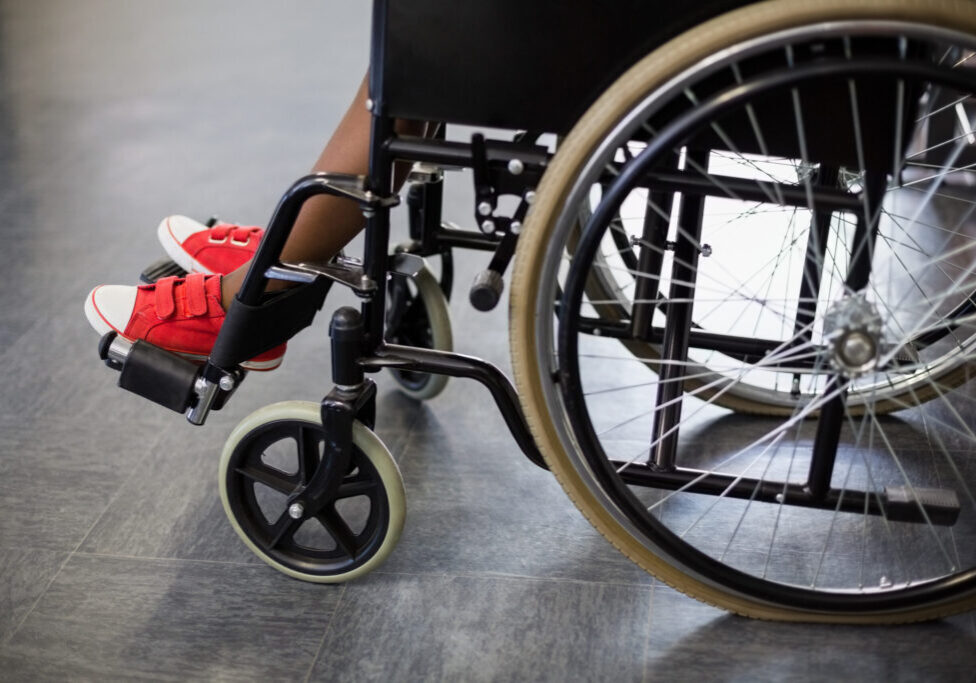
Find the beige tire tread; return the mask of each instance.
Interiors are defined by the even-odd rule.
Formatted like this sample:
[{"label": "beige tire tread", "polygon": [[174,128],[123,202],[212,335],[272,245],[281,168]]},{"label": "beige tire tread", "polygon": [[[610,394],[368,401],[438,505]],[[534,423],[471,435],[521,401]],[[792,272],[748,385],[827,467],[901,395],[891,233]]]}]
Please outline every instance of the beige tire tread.
[{"label": "beige tire tread", "polygon": [[[418,290],[418,296],[424,304],[431,331],[433,349],[449,352],[453,350],[453,336],[448,304],[440,285],[430,270],[425,265],[416,275],[414,282]],[[418,401],[426,401],[438,396],[447,386],[449,379],[447,375],[431,375],[421,389],[413,389],[401,383],[396,375],[397,388],[400,392]]]},{"label": "beige tire tread", "polygon": [[[515,259],[510,310],[511,351],[515,380],[528,425],[551,471],[579,510],[610,543],[639,566],[674,588],[704,602],[752,618],[794,621],[848,623],[897,623],[933,619],[976,607],[976,596],[948,603],[889,613],[847,614],[798,610],[742,596],[689,575],[666,559],[648,550],[624,528],[596,498],[571,463],[555,430],[542,390],[545,379],[537,361],[536,304],[542,283],[540,264],[561,209],[578,172],[612,127],[650,92],[677,75],[728,46],[790,28],[827,20],[890,19],[930,25],[976,35],[976,4],[967,0],[772,0],[737,10],[712,20],[672,40],[637,63],[597,100],[564,140],[536,191],[537,199],[528,215]],[[759,406],[744,404],[732,407],[749,412],[763,413]]]}]

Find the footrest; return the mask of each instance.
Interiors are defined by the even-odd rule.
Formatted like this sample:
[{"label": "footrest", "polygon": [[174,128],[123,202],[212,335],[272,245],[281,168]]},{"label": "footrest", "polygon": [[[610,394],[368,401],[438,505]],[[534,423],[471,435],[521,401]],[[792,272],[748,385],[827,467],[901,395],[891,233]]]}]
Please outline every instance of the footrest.
[{"label": "footrest", "polygon": [[154,262],[145,268],[140,275],[140,280],[145,283],[152,284],[165,277],[173,276],[180,277],[186,276],[187,272],[172,260],[167,258],[163,258]]},{"label": "footrest", "polygon": [[886,501],[885,514],[889,520],[924,523],[926,519],[934,525],[951,526],[957,521],[960,511],[960,503],[955,491],[946,489],[922,488],[902,486],[885,487],[884,492]]},{"label": "footrest", "polygon": [[194,386],[202,367],[177,355],[143,341],[128,342],[110,331],[99,341],[99,356],[111,367],[120,371],[118,386],[182,414],[191,407],[195,400]]}]

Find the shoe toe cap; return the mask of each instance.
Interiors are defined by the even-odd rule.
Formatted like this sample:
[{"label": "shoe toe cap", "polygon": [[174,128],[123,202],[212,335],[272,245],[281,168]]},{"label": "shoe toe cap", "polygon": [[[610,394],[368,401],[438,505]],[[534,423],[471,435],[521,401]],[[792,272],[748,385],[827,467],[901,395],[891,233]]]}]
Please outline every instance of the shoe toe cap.
[{"label": "shoe toe cap", "polygon": [[175,242],[181,245],[188,238],[194,234],[208,229],[205,225],[191,218],[180,215],[166,217],[160,224],[159,231],[161,239],[166,238]]},{"label": "shoe toe cap", "polygon": [[124,332],[132,316],[138,290],[137,286],[103,285],[93,289],[86,298],[85,309],[86,316],[90,324],[101,334],[111,331]]}]

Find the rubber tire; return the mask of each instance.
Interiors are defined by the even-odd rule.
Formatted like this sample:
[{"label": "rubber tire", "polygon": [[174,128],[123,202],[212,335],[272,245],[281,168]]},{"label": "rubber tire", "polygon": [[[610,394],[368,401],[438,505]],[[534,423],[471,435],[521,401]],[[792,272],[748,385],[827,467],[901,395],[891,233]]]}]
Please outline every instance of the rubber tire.
[{"label": "rubber tire", "polygon": [[[425,307],[432,336],[434,350],[453,351],[453,338],[448,303],[440,285],[430,270],[425,265],[413,279]],[[392,369],[391,373],[399,391],[416,401],[426,401],[438,396],[447,386],[449,379],[447,375],[429,374],[425,383],[419,388],[410,387],[401,381],[398,371]]]},{"label": "rubber tire", "polygon": [[402,477],[396,463],[383,443],[374,433],[358,421],[353,421],[353,442],[369,459],[380,476],[386,494],[389,511],[389,522],[386,535],[377,551],[363,564],[345,573],[325,576],[304,573],[285,566],[271,558],[249,538],[235,518],[228,499],[226,480],[227,469],[231,457],[240,441],[253,430],[266,423],[282,420],[301,421],[321,426],[320,407],[318,403],[303,401],[284,401],[260,408],[243,419],[233,430],[225,443],[219,466],[219,486],[221,499],[225,513],[236,533],[251,550],[266,563],[286,575],[299,580],[316,583],[341,583],[365,575],[380,565],[390,554],[398,542],[406,516],[405,494]]},{"label": "rubber tire", "polygon": [[732,45],[785,29],[826,20],[865,19],[890,20],[932,25],[976,35],[976,5],[965,0],[934,0],[928,3],[909,0],[825,0],[812,3],[805,0],[772,0],[731,12],[705,23],[658,48],[629,70],[594,103],[563,143],[541,181],[518,246],[515,263],[510,308],[510,328],[513,369],[521,404],[531,431],[549,467],[574,504],[609,542],[642,568],[674,588],[701,601],[747,617],[772,620],[862,624],[913,622],[942,617],[976,607],[976,595],[965,595],[955,600],[898,611],[839,614],[815,610],[807,611],[731,591],[727,587],[691,574],[672,558],[647,547],[610,512],[614,503],[588,485],[582,473],[574,466],[559,437],[545,399],[543,384],[552,382],[547,368],[540,364],[536,324],[538,308],[550,283],[542,282],[542,265],[558,218],[579,170],[612,128],[647,95],[679,73]]}]

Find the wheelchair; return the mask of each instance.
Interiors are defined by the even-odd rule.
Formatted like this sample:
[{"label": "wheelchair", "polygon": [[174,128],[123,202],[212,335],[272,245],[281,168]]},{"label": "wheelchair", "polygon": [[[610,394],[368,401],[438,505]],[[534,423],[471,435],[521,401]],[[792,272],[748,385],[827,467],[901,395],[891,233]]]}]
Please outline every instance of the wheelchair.
[{"label": "wheelchair", "polygon": [[[474,379],[487,387],[519,447],[532,462],[551,470],[577,507],[616,548],[662,581],[702,601],[753,618],[851,623],[895,623],[941,617],[976,607],[976,433],[968,417],[976,403],[970,385],[976,342],[976,4],[968,0],[709,0],[691,3],[677,17],[660,1],[451,3],[434,0],[374,0],[370,81],[372,136],[368,176],[317,174],[300,179],[284,194],[207,363],[201,367],[146,344],[107,335],[100,351],[123,387],[180,412],[196,425],[227,402],[246,376],[239,364],[308,326],[332,285],[349,287],[362,304],[334,311],[330,326],[333,387],[320,404],[288,401],[263,408],[241,421],[228,440],[220,461],[220,494],[229,519],[242,540],[264,561],[293,578],[324,583],[351,580],[375,568],[394,548],[405,518],[404,490],[396,464],[371,429],[377,419],[373,373],[388,369],[417,400],[436,396],[447,377]],[[456,247],[492,254],[469,291],[473,305],[488,310],[500,301],[509,264],[513,382],[485,360],[453,353],[445,302],[456,282],[451,253]],[[363,258],[341,255],[329,263],[283,263],[278,257],[303,201],[322,192],[357,201],[367,219]],[[445,168],[473,171],[475,228],[459,228],[441,216]],[[472,135],[469,142],[396,136],[395,117],[514,131]],[[414,164],[406,193],[412,240],[389,248],[394,161]],[[272,277],[298,284],[273,296],[263,293]],[[439,281],[426,265],[441,260]]]}]

